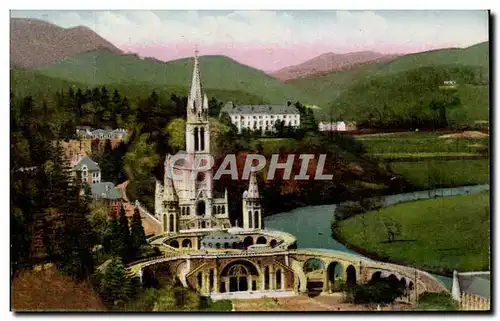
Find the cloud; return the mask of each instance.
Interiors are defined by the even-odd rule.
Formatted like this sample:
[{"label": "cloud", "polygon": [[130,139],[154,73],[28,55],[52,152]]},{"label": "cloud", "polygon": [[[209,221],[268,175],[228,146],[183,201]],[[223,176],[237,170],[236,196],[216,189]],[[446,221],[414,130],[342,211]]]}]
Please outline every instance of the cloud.
[{"label": "cloud", "polygon": [[106,11],[82,12],[54,11],[47,19],[64,27],[83,25],[93,29],[102,36],[119,46],[138,44],[150,45],[155,44],[168,45],[182,43],[205,45],[218,44],[238,45],[245,44],[256,44],[286,47],[301,45],[309,46],[329,44],[340,51],[344,48],[367,48],[372,46],[399,47],[403,45],[414,46],[466,46],[488,39],[486,13],[483,23],[472,22],[463,18],[447,18],[429,13],[416,15],[408,11],[402,13],[405,19],[396,19],[375,11],[337,11],[323,12],[316,17],[315,12],[255,11],[239,11],[218,13],[198,11],[138,11]]}]

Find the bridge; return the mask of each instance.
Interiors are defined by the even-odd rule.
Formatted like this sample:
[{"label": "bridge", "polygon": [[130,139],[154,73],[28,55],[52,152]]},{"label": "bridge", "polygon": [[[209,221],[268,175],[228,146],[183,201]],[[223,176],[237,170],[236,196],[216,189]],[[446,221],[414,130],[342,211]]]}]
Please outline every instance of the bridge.
[{"label": "bridge", "polygon": [[420,293],[449,291],[443,283],[426,272],[409,267],[376,261],[354,254],[339,251],[323,249],[283,249],[279,247],[262,251],[238,250],[218,250],[206,251],[200,250],[176,251],[166,248],[164,255],[131,263],[128,267],[130,275],[139,278],[142,283],[147,283],[153,278],[163,277],[178,278],[183,285],[196,291],[201,295],[217,298],[229,297],[236,292],[240,295],[246,293],[255,297],[256,293],[262,296],[298,295],[307,292],[314,287],[323,295],[339,292],[337,284],[344,283],[355,284],[364,283],[374,278],[386,277],[395,279],[405,285],[407,295],[400,300],[415,303]]}]

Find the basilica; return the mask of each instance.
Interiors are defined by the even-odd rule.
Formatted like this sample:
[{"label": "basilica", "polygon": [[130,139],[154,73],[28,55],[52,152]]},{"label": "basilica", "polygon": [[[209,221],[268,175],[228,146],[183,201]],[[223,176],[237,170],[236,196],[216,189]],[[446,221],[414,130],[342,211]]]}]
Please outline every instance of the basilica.
[{"label": "basilica", "polygon": [[[223,195],[215,195],[212,169],[201,170],[192,166],[186,159],[210,159],[210,126],[208,116],[208,100],[202,89],[199,61],[197,53],[195,53],[191,87],[188,98],[187,109],[187,118],[185,136],[186,148],[182,159],[176,161],[172,155],[167,155],[165,162],[165,173],[163,182],[156,181],[155,200],[155,216],[161,223],[161,232],[166,233],[177,233],[199,231],[212,231],[231,228],[231,224],[229,218],[227,189]],[[259,194],[256,177],[256,173],[252,171],[249,182],[249,189],[243,193],[243,227],[253,229],[262,228],[262,215],[259,198]],[[174,176],[181,178],[174,180]]]}]

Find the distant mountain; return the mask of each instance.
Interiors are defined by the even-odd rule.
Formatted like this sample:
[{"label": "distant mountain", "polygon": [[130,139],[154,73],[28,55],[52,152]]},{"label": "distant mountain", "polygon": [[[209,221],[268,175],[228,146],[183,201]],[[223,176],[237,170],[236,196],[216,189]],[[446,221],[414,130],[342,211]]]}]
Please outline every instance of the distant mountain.
[{"label": "distant mountain", "polygon": [[390,61],[362,65],[343,72],[333,72],[323,75],[316,75],[298,79],[289,80],[285,82],[294,85],[300,90],[308,93],[311,96],[316,98],[315,103],[325,110],[347,89],[355,83],[374,76],[378,76],[389,75],[402,72],[421,67],[459,65],[480,67],[485,77],[488,77],[489,69],[489,42],[483,42],[467,48],[453,48],[430,51],[407,55],[398,57]]},{"label": "distant mountain", "polygon": [[366,64],[371,64],[385,61],[389,61],[397,57],[397,55],[387,55],[370,51],[362,51],[358,52],[353,52],[345,54],[326,53],[298,65],[286,67],[270,74],[276,78],[284,81],[294,79],[315,75],[320,75],[338,71],[345,71]]},{"label": "distant mountain", "polygon": [[[163,62],[151,59],[143,59],[133,55],[126,55],[106,50],[100,50],[91,52],[82,53],[49,66],[36,69],[41,73],[47,76],[63,79],[89,85],[102,85],[117,84],[133,86],[143,84],[163,88],[167,86],[188,87],[191,82],[193,63],[192,58]],[[310,102],[308,96],[293,86],[285,83],[270,76],[261,71],[239,63],[230,58],[223,56],[201,56],[200,63],[203,86],[209,92],[214,90],[235,91],[244,92],[251,95],[261,97],[264,102],[270,103],[283,104],[288,100],[299,100],[305,103]]]},{"label": "distant mountain", "polygon": [[56,63],[68,58],[84,52],[92,51],[98,49],[106,49],[112,52],[119,53],[121,52],[118,48],[100,36],[89,28],[80,26],[66,29],[42,20],[21,18],[10,18],[10,61],[12,65],[31,68],[44,66]]}]

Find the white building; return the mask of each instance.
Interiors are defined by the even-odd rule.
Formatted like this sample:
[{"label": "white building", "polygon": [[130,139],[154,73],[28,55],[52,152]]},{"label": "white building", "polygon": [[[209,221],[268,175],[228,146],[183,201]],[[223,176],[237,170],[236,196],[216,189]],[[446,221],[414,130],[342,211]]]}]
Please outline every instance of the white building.
[{"label": "white building", "polygon": [[[198,58],[195,54],[192,83],[187,105],[186,140],[186,151],[182,159],[176,159],[179,155],[166,155],[164,183],[156,181],[155,202],[155,215],[161,223],[163,232],[169,233],[190,232],[194,230],[218,230],[232,228],[229,218],[228,195],[227,190],[217,198],[216,192],[213,188],[213,174],[212,169],[197,172],[193,174],[193,167],[188,163],[191,158],[207,159],[210,154],[210,126],[208,118],[208,100],[206,94],[202,93],[201,79]],[[247,211],[244,217],[243,227],[249,229],[262,229],[262,216],[257,183],[254,171],[250,178],[249,189],[243,195],[243,208]],[[173,173],[169,172],[173,167]],[[172,174],[176,175],[174,180]]]},{"label": "white building", "polygon": [[354,130],[356,129],[354,124],[342,121],[338,121],[340,122],[322,122],[318,123],[319,131],[347,131]]},{"label": "white building", "polygon": [[292,105],[235,105],[231,102],[228,102],[220,112],[227,112],[230,117],[231,121],[238,129],[239,134],[243,129],[256,130],[261,130],[262,132],[275,130],[274,126],[278,120],[283,121],[285,126],[297,128],[300,126],[300,112]]}]

